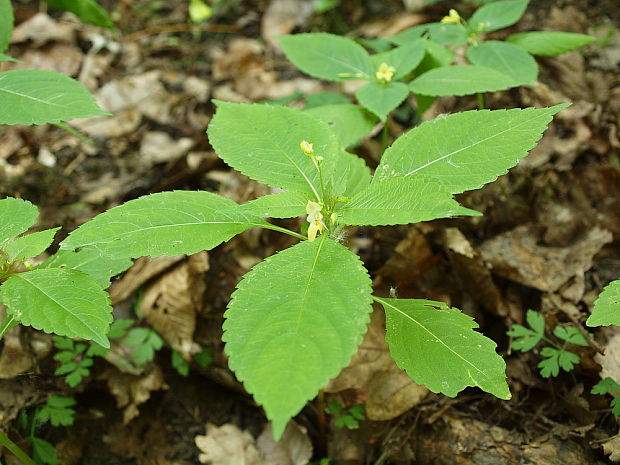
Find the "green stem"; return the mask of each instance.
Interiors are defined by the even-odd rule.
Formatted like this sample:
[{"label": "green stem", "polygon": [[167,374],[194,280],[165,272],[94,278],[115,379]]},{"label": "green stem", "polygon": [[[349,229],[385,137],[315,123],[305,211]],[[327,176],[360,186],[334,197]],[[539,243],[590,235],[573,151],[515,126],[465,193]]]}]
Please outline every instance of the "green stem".
[{"label": "green stem", "polygon": [[262,228],[276,231],[293,236],[301,240],[307,240],[307,237],[303,235],[287,229],[279,226],[268,223],[266,224],[256,224],[256,226],[262,227]]},{"label": "green stem", "polygon": [[0,324],[0,341],[8,331],[18,324],[16,320],[13,315],[6,315]]},{"label": "green stem", "polygon": [[477,93],[478,110],[482,110],[485,109],[485,103],[484,94],[482,93]]},{"label": "green stem", "polygon": [[389,141],[389,136],[388,121],[389,115],[384,124],[382,131],[381,143],[382,147],[381,153],[385,152],[387,148]]},{"label": "green stem", "polygon": [[4,446],[7,449],[25,465],[36,465],[36,463],[18,446],[12,441],[10,439],[4,432],[0,431],[0,445]]},{"label": "green stem", "polygon": [[88,137],[77,130],[63,123],[51,123],[61,129],[65,130],[66,131],[80,139],[82,141],[90,145],[95,146],[96,144],[94,140]]}]

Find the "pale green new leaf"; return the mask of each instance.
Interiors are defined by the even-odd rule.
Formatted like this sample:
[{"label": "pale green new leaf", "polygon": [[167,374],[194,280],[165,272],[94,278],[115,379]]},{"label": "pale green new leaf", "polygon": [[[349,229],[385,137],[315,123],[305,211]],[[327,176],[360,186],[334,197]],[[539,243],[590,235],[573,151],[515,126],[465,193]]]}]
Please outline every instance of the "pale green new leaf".
[{"label": "pale green new leaf", "polygon": [[99,108],[92,95],[77,81],[61,73],[39,70],[13,70],[0,73],[0,124],[12,125],[17,124],[26,125],[52,123],[57,123],[77,118],[108,114]]},{"label": "pale green new leaf", "polygon": [[427,386],[431,391],[453,397],[465,387],[475,386],[502,399],[507,399],[511,397],[505,377],[505,361],[495,351],[496,343],[474,330],[478,326],[472,318],[456,309],[447,307],[445,303],[413,299],[375,299],[384,306],[386,314],[386,339],[392,356],[400,368],[404,370],[417,383]]},{"label": "pale green new leaf", "polygon": [[31,203],[25,200],[10,197],[0,200],[0,247],[5,242],[24,232],[35,223],[38,216],[38,208]]},{"label": "pale green new leaf", "polygon": [[9,315],[13,315],[21,324],[51,333],[72,338],[80,338],[92,340],[107,348],[109,344],[106,334],[112,321],[111,308],[108,295],[91,277],[79,271],[55,268],[53,269],[40,269],[12,275],[0,287],[0,302],[6,306]]},{"label": "pale green new leaf", "polygon": [[376,118],[366,110],[354,104],[349,103],[345,104],[322,105],[305,111],[327,124],[335,134],[343,147],[353,146],[366,136],[372,129],[376,123]]},{"label": "pale green new leaf", "polygon": [[374,80],[374,72],[369,55],[363,47],[351,39],[333,34],[323,33],[307,33],[277,37],[288,59],[302,71],[314,77],[330,81],[359,80]]},{"label": "pale green new leaf", "polygon": [[491,3],[483,6],[476,11],[469,20],[469,27],[478,32],[490,32],[510,26],[516,23],[523,16],[528,4],[528,0],[505,0]]},{"label": "pale green new leaf", "polygon": [[340,196],[351,197],[361,190],[366,188],[370,184],[372,177],[370,170],[363,159],[346,151],[342,151],[338,159],[331,183],[333,196]]},{"label": "pale green new leaf", "polygon": [[268,418],[273,422],[274,437],[280,437],[289,419],[298,413],[309,400],[347,365],[360,344],[368,322],[371,309],[371,284],[369,276],[356,255],[343,246],[324,235],[313,242],[302,242],[273,256],[258,264],[244,276],[233,296],[225,315],[224,336],[230,367],[256,401],[264,407]]},{"label": "pale green new leaf", "polygon": [[111,278],[121,273],[130,267],[134,263],[128,257],[113,257],[106,255],[102,255],[100,251],[94,248],[86,248],[76,252],[69,250],[60,250],[40,265],[39,268],[64,268],[76,270],[86,273],[96,280],[101,287],[106,288],[110,286]]},{"label": "pale green new leaf", "polygon": [[2,55],[4,51],[6,51],[9,45],[10,40],[13,27],[14,19],[13,11],[10,0],[0,0],[0,55]]},{"label": "pale green new leaf", "polygon": [[202,250],[208,250],[252,227],[266,225],[265,221],[257,217],[241,211],[236,203],[231,200],[209,192],[201,191],[173,191],[148,195],[125,203],[98,215],[75,230],[61,244],[61,248],[73,250],[84,247],[96,247],[102,254],[115,257],[134,258],[145,256],[192,254]]},{"label": "pale green new leaf", "polygon": [[426,40],[418,39],[395,48],[389,51],[370,56],[375,70],[378,70],[380,66],[384,63],[395,68],[393,79],[399,79],[405,76],[415,69],[422,60],[425,54],[426,49],[425,44]]},{"label": "pale green new leaf", "polygon": [[586,325],[592,327],[599,326],[620,325],[620,280],[616,280],[607,285],[594,303],[594,307],[592,313],[586,321]]},{"label": "pale green new leaf", "polygon": [[300,148],[300,143],[304,140],[313,144],[316,155],[324,157],[322,168],[325,176],[331,173],[339,147],[337,138],[327,125],[308,113],[289,108],[255,104],[253,105],[218,102],[217,111],[208,128],[209,139],[219,156],[228,164],[249,177],[269,185],[287,190],[294,190],[311,194],[317,199],[322,198],[318,171],[311,160]]},{"label": "pale green new leaf", "polygon": [[407,85],[401,82],[391,82],[386,84],[380,83],[371,83],[364,86],[357,90],[355,94],[360,104],[367,108],[377,115],[385,123],[388,114],[402,103],[410,92]]},{"label": "pale green new leaf", "polygon": [[509,36],[506,41],[513,44],[534,55],[545,56],[554,56],[571,51],[586,45],[596,40],[596,38],[588,35],[564,32],[553,32],[536,31],[532,32],[526,32],[514,34]]},{"label": "pale green new leaf", "polygon": [[425,72],[411,82],[409,87],[412,92],[432,96],[459,96],[503,90],[523,85],[511,77],[493,69],[481,66],[471,65],[464,65],[460,66],[444,66]]},{"label": "pale green new leaf", "polygon": [[239,206],[239,210],[259,217],[282,218],[292,218],[302,216],[306,214],[306,206],[310,198],[306,195],[293,191],[286,191],[278,193],[266,195]]},{"label": "pale green new leaf", "polygon": [[380,182],[375,182],[367,188],[357,193],[341,210],[341,223],[349,225],[389,225],[413,223],[458,215],[479,216],[478,212],[462,207],[453,199],[451,194],[446,192],[436,180],[422,176],[412,176],[408,177],[393,177]]},{"label": "pale green new leaf", "polygon": [[500,72],[525,85],[534,85],[538,75],[538,66],[534,58],[528,53],[515,45],[501,41],[485,41],[474,47],[468,47],[467,54],[468,59],[475,65],[490,68]]},{"label": "pale green new leaf", "polygon": [[3,248],[8,257],[9,261],[21,260],[37,256],[46,250],[52,242],[57,231],[62,228],[58,227],[55,228],[29,234],[18,238],[6,244]]},{"label": "pale green new leaf", "polygon": [[551,107],[539,109],[529,108],[525,109],[470,111],[440,117],[416,127],[397,139],[393,145],[386,150],[375,173],[375,180],[381,180],[395,176],[410,176],[418,173],[437,178],[448,192],[456,194],[471,189],[476,189],[504,174],[532,149],[555,114],[569,105],[562,104]]},{"label": "pale green new leaf", "polygon": [[442,45],[448,45],[459,46],[467,43],[467,34],[463,27],[453,24],[448,24],[436,22],[434,23],[428,23],[412,27],[388,39],[395,44],[402,45],[408,44],[418,39],[423,37],[427,37],[433,42]]},{"label": "pale green new leaf", "polygon": [[444,66],[449,66],[452,62],[456,54],[451,50],[430,40],[426,40],[425,45],[426,55],[418,69],[428,70],[434,68]]},{"label": "pale green new leaf", "polygon": [[62,10],[71,12],[80,18],[83,22],[92,24],[106,28],[113,29],[114,25],[112,21],[104,9],[93,0],[44,0],[52,7]]},{"label": "pale green new leaf", "polygon": [[0,62],[6,61],[15,62],[20,62],[20,60],[13,58],[2,53],[0,53]]}]

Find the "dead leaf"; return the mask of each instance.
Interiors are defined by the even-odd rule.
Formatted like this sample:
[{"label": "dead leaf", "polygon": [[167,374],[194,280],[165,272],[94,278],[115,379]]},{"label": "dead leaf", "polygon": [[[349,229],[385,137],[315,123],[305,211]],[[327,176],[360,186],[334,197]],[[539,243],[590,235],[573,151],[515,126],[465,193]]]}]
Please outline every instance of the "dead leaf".
[{"label": "dead leaf", "polygon": [[271,424],[266,425],[263,431],[257,440],[257,446],[264,460],[264,465],[304,465],[308,464],[312,456],[312,445],[306,431],[299,426],[293,421],[289,421],[288,425],[279,441],[274,441],[273,438]]},{"label": "dead leaf", "polygon": [[255,440],[249,432],[240,430],[238,427],[232,424],[225,424],[219,427],[209,423],[207,426],[207,433],[203,436],[196,436],[195,441],[196,445],[201,452],[199,456],[200,463],[210,465],[263,465]]},{"label": "dead leaf", "polygon": [[314,0],[271,0],[262,17],[261,24],[261,35],[273,46],[280,50],[279,43],[275,40],[275,36],[290,34],[296,26],[303,26],[310,18],[314,11]]},{"label": "dead leaf", "polygon": [[358,351],[352,359],[350,364],[335,379],[331,380],[325,389],[325,392],[334,393],[348,389],[359,389],[366,395],[366,416],[372,420],[389,420],[404,413],[424,399],[428,392],[427,388],[412,381],[410,377],[396,365],[391,356],[385,339],[384,318],[384,311],[376,310],[372,313],[369,328]]},{"label": "dead leaf", "polygon": [[609,455],[609,459],[613,462],[616,463],[620,462],[620,435],[617,435],[602,443],[603,451],[605,455]]},{"label": "dead leaf", "polygon": [[185,137],[174,140],[168,133],[161,131],[149,131],[144,134],[140,147],[140,152],[141,160],[149,166],[159,163],[174,161],[181,157],[189,151],[194,144],[193,139]]},{"label": "dead leaf", "polygon": [[152,391],[167,389],[161,370],[157,365],[152,363],[147,365],[146,373],[139,376],[123,373],[112,367],[103,372],[100,378],[106,380],[109,390],[115,398],[118,407],[124,409],[123,416],[123,423],[127,424],[139,414],[138,406],[149,399]]},{"label": "dead leaf", "polygon": [[538,244],[537,233],[534,227],[530,225],[524,225],[485,241],[479,248],[480,252],[485,261],[491,264],[493,273],[507,278],[519,283],[547,292],[555,292],[573,276],[582,275],[591,267],[594,255],[606,244],[612,241],[613,236],[609,231],[596,227],[567,247],[553,247]]},{"label": "dead leaf", "polygon": [[18,325],[8,332],[3,338],[3,343],[2,351],[0,355],[0,379],[10,379],[33,368],[33,362],[31,354],[23,347],[20,339],[20,335],[22,328]]},{"label": "dead leaf", "polygon": [[14,28],[11,38],[11,43],[21,43],[29,40],[33,40],[33,45],[37,47],[48,42],[54,41],[59,42],[73,42],[75,35],[75,25],[64,22],[61,23],[57,22],[44,13],[38,13]]},{"label": "dead leaf", "polygon": [[178,265],[147,287],[140,305],[141,312],[149,323],[170,345],[173,349],[179,352],[189,359],[192,353],[199,349],[192,340],[196,322],[196,314],[202,310],[205,290],[204,274],[209,268],[209,260],[207,251],[203,251],[189,257],[187,261]]},{"label": "dead leaf", "polygon": [[185,255],[153,257],[142,257],[136,260],[131,268],[124,274],[122,278],[114,282],[110,290],[111,303],[116,304],[126,299],[135,291],[141,287],[150,280],[183,259]]}]

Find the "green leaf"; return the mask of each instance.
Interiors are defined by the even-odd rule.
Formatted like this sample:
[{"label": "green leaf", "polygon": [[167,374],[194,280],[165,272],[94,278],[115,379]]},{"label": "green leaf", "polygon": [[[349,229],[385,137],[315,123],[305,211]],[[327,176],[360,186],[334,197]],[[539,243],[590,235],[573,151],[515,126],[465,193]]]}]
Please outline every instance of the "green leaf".
[{"label": "green leaf", "polygon": [[512,349],[525,352],[534,348],[544,336],[544,327],[545,325],[544,318],[541,314],[530,309],[527,312],[526,319],[532,330],[520,325],[516,324],[512,326],[511,330],[507,332],[507,335],[514,338],[511,344]]},{"label": "green leaf", "polygon": [[96,247],[102,254],[117,257],[135,258],[145,256],[192,254],[202,250],[208,250],[252,227],[267,224],[264,220],[239,210],[239,206],[231,200],[209,192],[199,191],[174,191],[148,195],[125,203],[99,215],[72,232],[60,247],[64,249],[74,249],[82,247]]},{"label": "green leaf", "polygon": [[339,147],[337,138],[327,125],[306,112],[284,107],[273,107],[266,105],[253,105],[218,102],[217,111],[208,128],[209,139],[218,154],[226,163],[247,176],[271,186],[313,194],[317,199],[321,198],[319,174],[311,159],[300,149],[300,143],[304,140],[313,144],[316,154],[324,157],[323,167],[324,175],[329,175],[335,161]]},{"label": "green leaf", "polygon": [[364,86],[357,90],[355,94],[359,103],[373,112],[385,123],[388,114],[402,103],[410,92],[407,85],[401,82],[391,82],[386,84],[380,83],[371,83]]},{"label": "green leaf", "polygon": [[526,320],[530,326],[536,333],[540,335],[544,335],[545,321],[543,315],[533,310],[528,309],[526,316]]},{"label": "green leaf", "polygon": [[365,189],[357,193],[341,210],[341,222],[348,225],[386,225],[405,224],[460,215],[480,216],[477,212],[460,206],[453,198],[451,194],[440,188],[435,180],[420,176],[393,177],[380,182],[375,182]]},{"label": "green leaf", "polygon": [[547,359],[540,361],[538,365],[542,377],[554,377],[558,376],[560,368],[569,373],[580,360],[576,354],[564,350],[560,350],[550,347],[544,347],[541,352],[541,355]]},{"label": "green leaf", "polygon": [[618,416],[620,416],[620,397],[614,397],[611,402],[610,405],[612,407],[612,411],[613,415]]},{"label": "green leaf", "polygon": [[620,389],[620,385],[611,378],[607,377],[602,379],[597,383],[593,386],[590,392],[593,394],[597,394],[602,395],[609,394],[616,395]]},{"label": "green leaf", "polygon": [[18,238],[8,243],[3,247],[8,256],[9,261],[21,260],[39,255],[47,249],[53,241],[53,240],[56,233],[61,227],[54,228],[29,234]]},{"label": "green leaf", "polygon": [[213,362],[213,352],[209,349],[204,349],[199,352],[193,355],[193,360],[201,367],[205,368]]},{"label": "green leaf", "polygon": [[239,206],[240,211],[246,212],[259,217],[282,218],[295,218],[306,214],[306,206],[309,200],[308,195],[303,194],[293,191],[280,192],[280,193],[266,195]]},{"label": "green leaf", "polygon": [[0,0],[0,55],[2,55],[4,51],[6,51],[9,45],[13,27],[14,20],[13,9],[10,0]]},{"label": "green leaf", "polygon": [[517,46],[534,55],[545,56],[555,56],[581,47],[593,42],[596,38],[588,35],[564,32],[551,32],[535,31],[533,32],[528,32],[513,34],[508,37],[506,41]]},{"label": "green leaf", "polygon": [[345,104],[325,105],[306,110],[306,112],[327,124],[336,135],[341,145],[344,147],[354,146],[370,132],[376,123],[376,118],[364,109],[350,103]]},{"label": "green leaf", "polygon": [[17,124],[26,125],[50,123],[57,123],[77,118],[99,115],[109,115],[100,109],[92,96],[79,82],[61,73],[39,70],[13,70],[0,73],[0,124],[12,125]]},{"label": "green leaf", "polygon": [[6,61],[18,63],[21,61],[19,60],[14,58],[6,55],[2,53],[0,53],[0,62]]},{"label": "green leaf", "polygon": [[30,443],[32,447],[32,452],[34,461],[39,465],[58,465],[58,463],[54,446],[49,442],[31,435],[27,439]]},{"label": "green leaf", "polygon": [[394,80],[399,79],[405,76],[415,69],[422,60],[425,54],[425,40],[420,39],[404,44],[389,51],[370,56],[375,71],[384,63],[395,68],[395,72],[393,78]]},{"label": "green leaf", "polygon": [[490,68],[472,65],[464,65],[460,66],[445,66],[433,69],[424,73],[411,82],[409,87],[412,92],[432,96],[459,96],[503,90],[523,85],[509,76]]},{"label": "green leaf", "polygon": [[316,78],[333,81],[358,80],[373,80],[374,72],[369,55],[364,48],[351,39],[333,34],[323,33],[307,33],[283,36],[277,38],[288,59],[302,71]]},{"label": "green leaf", "polygon": [[153,330],[146,328],[132,328],[127,335],[123,342],[125,345],[133,347],[132,356],[133,360],[139,365],[143,365],[153,360],[156,351],[162,348],[163,344],[163,341],[159,335]]},{"label": "green leaf", "polygon": [[0,200],[0,247],[5,242],[24,232],[35,223],[39,213],[38,208],[31,203],[27,201],[20,199],[8,197],[4,199]]},{"label": "green leaf", "polygon": [[110,330],[108,334],[108,339],[117,339],[126,335],[128,330],[135,322],[131,319],[116,319],[111,325]]},{"label": "green leaf", "polygon": [[620,279],[612,282],[607,286],[604,289],[594,303],[594,305],[592,313],[586,321],[586,325],[592,327],[599,326],[620,325]]},{"label": "green leaf", "polygon": [[338,160],[331,183],[333,187],[333,195],[351,197],[361,190],[366,188],[370,183],[372,178],[370,170],[363,159],[346,151],[342,151]]},{"label": "green leaf", "polygon": [[400,368],[404,370],[417,383],[427,386],[432,392],[439,393],[452,397],[467,386],[475,386],[502,399],[510,399],[510,394],[505,376],[505,361],[495,352],[496,344],[473,329],[478,327],[472,318],[456,309],[450,308],[445,303],[414,299],[375,299],[384,306],[386,314],[386,337],[392,356]]},{"label": "green leaf", "polygon": [[73,13],[80,18],[83,22],[110,29],[114,29],[114,24],[104,9],[99,6],[94,0],[45,0],[49,5],[55,8]]},{"label": "green leaf", "polygon": [[440,45],[448,45],[459,46],[467,43],[467,35],[465,29],[461,26],[453,24],[448,24],[436,22],[432,23],[428,23],[412,27],[396,35],[389,38],[393,43],[400,45],[405,45],[423,37],[428,37],[429,40]]},{"label": "green leaf", "polygon": [[233,295],[225,316],[224,337],[230,367],[259,404],[264,406],[267,416],[273,423],[274,438],[280,437],[289,419],[300,411],[306,402],[311,398],[350,361],[365,333],[371,309],[371,282],[358,257],[343,246],[324,235],[315,241],[302,242],[273,256],[258,264],[244,276]]},{"label": "green leaf", "polygon": [[480,8],[472,15],[468,22],[471,29],[477,32],[490,32],[510,26],[516,23],[524,14],[528,4],[528,0],[505,0],[491,3]]},{"label": "green leaf", "polygon": [[396,140],[385,152],[375,173],[375,180],[381,180],[392,177],[422,174],[436,178],[448,192],[456,194],[467,190],[476,189],[504,174],[533,148],[555,113],[566,107],[567,103],[548,108],[538,109],[530,108],[526,109],[471,111],[453,114],[426,122],[408,132]]},{"label": "green leaf", "polygon": [[121,273],[130,267],[134,263],[129,258],[123,257],[119,258],[101,254],[100,251],[94,248],[86,248],[76,252],[69,250],[60,250],[40,265],[39,268],[66,268],[81,271],[89,275],[98,282],[101,287],[106,288],[110,286],[111,278]]},{"label": "green leaf", "polygon": [[42,422],[50,422],[54,426],[68,426],[73,424],[75,411],[72,407],[76,405],[76,402],[73,398],[61,396],[51,396],[46,403],[36,414],[36,419]]},{"label": "green leaf", "polygon": [[58,335],[92,340],[105,347],[110,347],[106,336],[112,318],[108,295],[90,276],[78,271],[57,269],[39,269],[13,275],[6,280],[0,288],[0,302],[7,306],[8,314],[13,315],[21,324]]},{"label": "green leaf", "polygon": [[449,66],[452,62],[456,54],[451,50],[428,39],[425,43],[426,54],[422,62],[416,71],[421,70],[429,70],[438,67]]},{"label": "green leaf", "polygon": [[514,45],[501,41],[492,41],[485,41],[474,47],[468,47],[467,56],[472,64],[493,69],[508,76],[518,82],[525,85],[534,85],[538,75],[538,66],[534,58],[528,53],[522,49]]},{"label": "green leaf", "polygon": [[304,109],[307,110],[326,105],[349,104],[351,103],[349,99],[345,96],[339,93],[333,92],[319,92],[317,93],[309,94],[305,96],[305,104]]},{"label": "green leaf", "polygon": [[585,337],[581,334],[577,328],[573,327],[567,327],[557,326],[554,330],[553,334],[560,339],[568,343],[583,346],[589,346],[589,344]]},{"label": "green leaf", "polygon": [[171,354],[171,363],[179,375],[186,377],[189,375],[190,365],[188,361],[177,351],[173,350]]}]

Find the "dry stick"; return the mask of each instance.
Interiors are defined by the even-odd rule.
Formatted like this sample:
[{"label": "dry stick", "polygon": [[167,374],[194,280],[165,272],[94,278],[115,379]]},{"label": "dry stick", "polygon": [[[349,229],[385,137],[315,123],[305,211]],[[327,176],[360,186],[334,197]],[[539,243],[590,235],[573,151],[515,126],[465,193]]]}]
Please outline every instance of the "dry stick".
[{"label": "dry stick", "polygon": [[167,24],[163,25],[155,25],[132,33],[126,36],[122,40],[122,42],[134,42],[146,36],[162,33],[186,32],[188,31],[199,30],[207,32],[238,33],[241,29],[237,26],[229,25],[207,24],[196,25],[192,24]]}]

